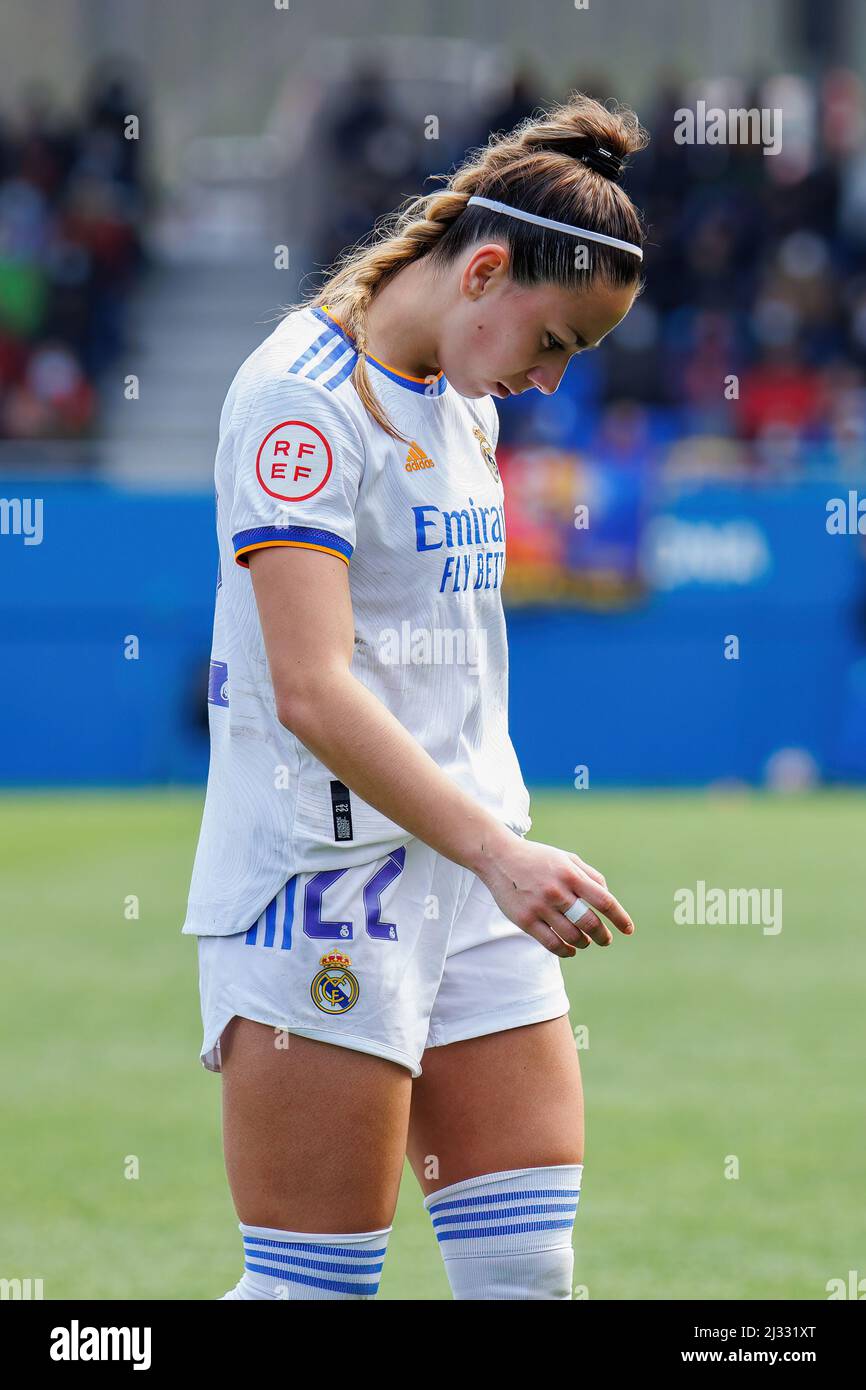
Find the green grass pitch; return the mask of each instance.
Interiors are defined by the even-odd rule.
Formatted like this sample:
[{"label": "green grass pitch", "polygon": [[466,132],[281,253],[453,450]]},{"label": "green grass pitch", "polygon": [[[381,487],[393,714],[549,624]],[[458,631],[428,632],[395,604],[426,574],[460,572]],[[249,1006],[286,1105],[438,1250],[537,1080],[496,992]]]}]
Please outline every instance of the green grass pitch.
[{"label": "green grass pitch", "polygon": [[[776,798],[765,794],[587,793],[534,795],[532,837],[577,851],[602,870],[637,922],[636,937],[581,953],[565,966],[574,1024],[589,1028],[589,1046],[581,1052],[587,1113],[587,1150],[576,1236],[575,1280],[594,1299],[824,1299],[828,1279],[866,1272],[866,1219],[863,1200],[863,987],[866,970],[863,796],[849,791]],[[2,1234],[2,1278],[43,1278],[45,1298],[215,1299],[237,1282],[242,1248],[221,1162],[219,1078],[201,1068],[195,942],[179,935],[202,800],[198,792],[6,795],[0,799],[0,890],[4,931]],[[436,1245],[413,1178],[407,1171],[382,1284],[383,1299],[441,1299],[449,1296]],[[756,926],[675,925],[673,893],[701,879],[709,886],[783,889],[783,929],[773,937]],[[140,918],[126,921],[123,904],[130,893],[140,899]],[[141,1165],[137,1180],[124,1176],[130,1155]],[[724,1176],[730,1155],[739,1161],[739,1178]]]}]

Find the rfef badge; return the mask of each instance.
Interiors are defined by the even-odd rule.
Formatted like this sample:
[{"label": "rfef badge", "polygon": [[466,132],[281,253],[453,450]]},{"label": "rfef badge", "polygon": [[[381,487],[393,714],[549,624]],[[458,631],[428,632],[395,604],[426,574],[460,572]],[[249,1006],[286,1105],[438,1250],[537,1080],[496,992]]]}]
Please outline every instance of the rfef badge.
[{"label": "rfef badge", "polygon": [[478,440],[481,451],[487,465],[496,481],[500,483],[500,476],[494,452],[492,446],[482,430],[478,426],[473,426],[473,433]]},{"label": "rfef badge", "polygon": [[351,962],[350,958],[339,950],[334,949],[321,957],[320,963],[322,968],[314,978],[311,985],[311,996],[316,1007],[324,1012],[332,1014],[347,1012],[355,1005],[359,996],[359,983],[350,968]]}]

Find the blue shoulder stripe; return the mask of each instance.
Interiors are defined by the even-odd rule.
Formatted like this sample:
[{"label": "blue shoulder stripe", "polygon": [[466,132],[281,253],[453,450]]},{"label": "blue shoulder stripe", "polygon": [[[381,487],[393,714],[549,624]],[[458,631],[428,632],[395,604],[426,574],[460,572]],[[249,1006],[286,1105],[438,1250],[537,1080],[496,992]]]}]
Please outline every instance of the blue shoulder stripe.
[{"label": "blue shoulder stripe", "polygon": [[[443,394],[448,384],[443,372],[431,382],[427,382],[408,377],[404,374],[396,372],[372,357],[365,359],[380,372],[401,386],[417,393],[429,396],[437,396]],[[354,351],[351,362],[353,368],[357,356],[353,340],[340,325],[333,320],[318,306],[310,310],[314,316],[327,325]],[[349,366],[331,381],[323,383],[332,389],[342,381],[351,369]]]}]

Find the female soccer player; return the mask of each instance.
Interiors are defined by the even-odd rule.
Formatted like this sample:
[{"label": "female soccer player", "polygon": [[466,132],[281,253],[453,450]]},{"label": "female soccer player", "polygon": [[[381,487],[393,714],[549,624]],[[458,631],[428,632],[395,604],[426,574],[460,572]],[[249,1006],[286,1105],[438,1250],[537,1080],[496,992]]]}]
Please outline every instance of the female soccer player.
[{"label": "female soccer player", "polygon": [[367,1299],[376,1295],[406,1154],[422,1186],[455,1299],[571,1299],[572,1233],[584,1165],[581,1075],[558,958],[613,939],[607,923],[629,935],[635,927],[600,873],[575,853],[527,840],[529,799],[507,729],[507,648],[500,589],[505,563],[503,492],[494,455],[499,425],[492,396],[555,391],[573,354],[595,347],[626,315],[640,286],[642,232],[638,214],[618,183],[624,158],[647,142],[635,115],[578,95],[476,150],[439,190],[412,201],[390,226],[345,259],[317,296],[292,308],[239,370],[224,400],[215,470],[220,561],[210,682],[211,768],[184,932],[198,936],[204,1066],[223,1073],[224,1157],[244,1244],[245,1274],[224,1299]]}]

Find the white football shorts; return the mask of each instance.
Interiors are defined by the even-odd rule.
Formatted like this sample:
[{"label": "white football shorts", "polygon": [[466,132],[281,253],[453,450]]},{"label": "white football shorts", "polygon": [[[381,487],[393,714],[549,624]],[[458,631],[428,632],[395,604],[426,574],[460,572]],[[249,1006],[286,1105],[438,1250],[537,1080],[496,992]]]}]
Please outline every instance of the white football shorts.
[{"label": "white football shorts", "polygon": [[423,1050],[558,1017],[570,1010],[558,959],[504,916],[480,878],[414,838],[398,850],[360,866],[294,875],[247,931],[228,936],[198,936],[199,979],[204,1036],[199,1060],[209,1071],[221,1070],[220,1036],[235,1015],[285,1031],[391,1059],[420,1076]]}]

